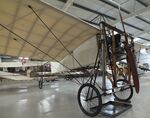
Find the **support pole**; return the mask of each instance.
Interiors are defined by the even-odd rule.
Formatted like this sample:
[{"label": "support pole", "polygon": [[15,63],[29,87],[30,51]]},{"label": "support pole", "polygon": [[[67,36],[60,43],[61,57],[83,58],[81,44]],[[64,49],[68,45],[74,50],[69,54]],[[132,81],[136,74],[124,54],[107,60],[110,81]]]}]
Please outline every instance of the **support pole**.
[{"label": "support pole", "polygon": [[101,70],[102,68],[102,89],[104,92],[105,94],[106,90],[106,77],[105,79],[106,73],[106,38],[105,33],[104,26],[105,25],[101,24],[102,25],[102,29],[101,30],[100,35],[97,36],[98,47],[99,53],[99,60],[103,63],[100,63],[102,67]]}]

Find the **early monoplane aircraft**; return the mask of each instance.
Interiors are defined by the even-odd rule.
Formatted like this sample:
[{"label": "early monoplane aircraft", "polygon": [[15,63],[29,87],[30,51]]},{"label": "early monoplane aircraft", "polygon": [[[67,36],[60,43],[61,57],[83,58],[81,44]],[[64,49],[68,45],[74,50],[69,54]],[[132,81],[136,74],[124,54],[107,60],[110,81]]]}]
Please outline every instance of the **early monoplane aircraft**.
[{"label": "early monoplane aircraft", "polygon": [[[83,68],[87,63],[87,61],[82,61],[82,64],[78,59],[80,55],[73,55],[74,50],[86,41],[94,37],[97,42],[95,46],[97,50],[95,53],[96,57],[95,58],[91,57],[92,59],[93,66],[91,70],[86,69],[86,70],[81,72],[87,73],[86,79],[82,78],[80,82],[79,79],[75,78],[76,81],[81,85],[78,92],[78,102],[81,109],[86,115],[91,116],[96,116],[106,105],[110,105],[116,106],[120,105],[129,108],[131,105],[124,103],[109,102],[106,104],[102,104],[102,96],[107,96],[107,91],[111,91],[115,98],[121,101],[128,101],[132,98],[133,94],[133,87],[138,94],[140,89],[134,51],[134,46],[133,37],[127,34],[124,26],[122,17],[120,11],[119,13],[121,20],[123,31],[114,27],[103,21],[99,23],[99,28],[94,27],[83,21],[58,9],[43,3],[38,0],[21,0],[17,1],[7,0],[3,0],[3,3],[0,4],[0,9],[3,9],[3,13],[0,20],[0,42],[1,46],[0,49],[0,53],[4,55],[23,56],[35,59],[58,62],[63,68],[64,73],[60,73],[56,75],[74,75],[74,73],[78,74],[78,71],[71,72],[76,68]],[[70,55],[76,66],[73,67],[69,62],[63,63],[63,59],[68,55]],[[126,58],[127,66],[120,68],[117,63],[122,60],[122,55],[124,60]],[[112,87],[108,89],[106,85],[106,79],[110,80]],[[99,75],[103,83],[101,85],[98,83],[98,79]],[[42,79],[39,83],[41,87]],[[117,31],[117,35],[113,34]],[[107,72],[108,69],[112,72]],[[98,90],[97,86],[99,87],[100,91]]]}]

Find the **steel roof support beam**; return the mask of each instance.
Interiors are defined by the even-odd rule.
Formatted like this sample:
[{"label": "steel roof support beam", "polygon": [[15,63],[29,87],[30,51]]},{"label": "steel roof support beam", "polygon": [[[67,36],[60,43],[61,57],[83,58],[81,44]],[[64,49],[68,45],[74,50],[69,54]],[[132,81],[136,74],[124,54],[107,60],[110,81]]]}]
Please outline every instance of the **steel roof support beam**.
[{"label": "steel roof support beam", "polygon": [[[140,31],[144,31],[144,30],[138,27],[133,25],[126,22],[124,22],[125,25],[131,27]],[[99,26],[99,24],[94,22],[83,19],[81,19],[89,23],[94,25]]]},{"label": "steel roof support beam", "polygon": [[84,6],[78,5],[80,4],[73,3],[73,6],[80,8],[84,10],[86,10],[93,13],[97,14],[101,16],[103,16],[109,19],[113,20],[117,20],[117,19],[113,17],[100,12],[94,10],[86,7]]},{"label": "steel roof support beam", "polygon": [[135,36],[138,37],[146,33],[150,34],[150,28],[146,28],[148,29],[144,29],[144,31],[140,33],[139,33]]},{"label": "steel roof support beam", "polygon": [[[125,13],[130,14],[127,16],[126,17],[124,20],[131,17],[135,16],[135,19],[136,18],[148,24],[150,24],[150,22],[146,20],[145,19],[138,16],[136,16],[134,15],[137,13],[132,13],[126,10],[121,7],[120,6],[120,10],[124,12]],[[100,1],[115,8],[118,9],[118,6],[114,4],[109,2],[106,0],[98,0]],[[148,7],[148,5],[142,1],[140,0],[135,0],[138,2],[142,4],[143,6]],[[139,12],[142,11],[143,14],[143,10],[140,10],[139,10],[137,14],[137,15],[141,13]],[[146,10],[148,9],[149,11],[149,8],[145,8],[144,10],[148,11]],[[116,21],[115,23],[119,22],[120,21]]]},{"label": "steel roof support beam", "polygon": [[93,25],[99,26],[99,24],[92,21],[87,20],[83,19],[82,20],[89,23]]},{"label": "steel roof support beam", "polygon": [[[150,10],[150,6],[149,6],[145,4],[146,8],[139,10],[134,13],[132,13],[126,10],[121,7],[120,10],[124,12],[125,13],[130,14],[126,16],[123,18],[125,20],[131,17],[134,17],[148,24],[150,24],[150,22],[149,22],[146,20],[138,16],[139,15],[145,12]],[[86,10],[96,14],[102,15],[110,19],[111,19],[110,16],[108,16],[102,13],[100,13],[84,6],[78,5],[80,4],[73,3],[73,6]],[[112,3],[105,0],[98,0],[100,1],[117,9],[118,9],[118,6]],[[138,27],[133,25],[126,22],[124,22],[125,24],[126,25],[130,27],[134,28],[140,31],[144,31],[144,30]],[[99,25],[97,23],[91,22],[87,20],[83,20],[90,23],[94,25]],[[116,21],[116,22],[111,25],[114,25],[119,22],[121,21],[119,20]],[[66,0],[60,0],[58,1],[67,2],[67,0]],[[137,0],[138,2],[141,0]],[[113,19],[115,19],[114,17]]]},{"label": "steel roof support beam", "polygon": [[[150,5],[147,7],[137,11],[135,11],[134,13],[132,13],[124,17],[123,17],[123,20],[129,19],[128,18],[134,17],[139,15],[150,10]],[[115,21],[115,23],[111,25],[115,25],[117,23],[120,22],[120,20]],[[141,18],[141,17],[140,18]],[[139,19],[139,18],[138,18]],[[141,19],[140,20],[141,20]]]},{"label": "steel roof support beam", "polygon": [[[102,13],[97,11],[84,6],[77,4],[78,3],[73,3],[73,7],[74,5],[76,7],[84,10],[87,11],[100,15],[112,20],[115,20],[113,21],[117,20],[117,19],[113,17]],[[57,1],[67,2],[67,0],[59,0]]]},{"label": "steel roof support beam", "polygon": [[126,22],[123,22],[124,24],[135,29],[140,30],[138,31],[143,31],[145,30],[133,25]]},{"label": "steel roof support beam", "polygon": [[148,7],[148,5],[147,4],[142,1],[144,0],[135,0],[138,2],[142,5],[146,7]]},{"label": "steel roof support beam", "polygon": [[66,12],[72,4],[73,4],[74,0],[67,0],[67,1],[64,6],[63,8],[63,12],[64,10]]},{"label": "steel roof support beam", "polygon": [[150,25],[150,21],[147,20],[141,17],[137,16],[135,16],[136,18]]},{"label": "steel roof support beam", "polygon": [[[109,0],[98,0],[108,5],[113,7],[114,8],[118,9],[118,6],[110,2],[107,1]],[[127,14],[130,14],[130,12],[125,9],[121,7],[120,6],[120,10]]]},{"label": "steel roof support beam", "polygon": [[140,38],[146,41],[150,41],[149,39],[141,37],[137,37]]}]

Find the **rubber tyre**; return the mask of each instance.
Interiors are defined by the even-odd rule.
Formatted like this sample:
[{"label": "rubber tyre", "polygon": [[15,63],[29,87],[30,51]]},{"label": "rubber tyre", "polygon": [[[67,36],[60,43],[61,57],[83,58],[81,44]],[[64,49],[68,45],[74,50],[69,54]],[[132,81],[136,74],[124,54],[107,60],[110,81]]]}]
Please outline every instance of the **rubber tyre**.
[{"label": "rubber tyre", "polygon": [[43,87],[43,80],[41,78],[39,81],[39,88],[42,89]]},{"label": "rubber tyre", "polygon": [[[122,90],[122,92],[128,90],[129,92],[128,96],[125,97],[127,98],[122,98],[117,95],[119,93],[115,92],[113,93],[114,97],[118,100],[121,101],[125,101],[125,102],[130,100],[133,96],[133,89],[132,85],[129,85],[128,88],[124,89],[124,87],[121,87],[119,91],[121,92]],[[119,79],[118,81],[117,79],[117,87],[118,87],[120,82],[127,84],[127,81],[123,79]]]},{"label": "rubber tyre", "polygon": [[[85,83],[87,84],[84,84],[79,88],[78,95],[77,97],[79,106],[83,113],[84,113],[88,116],[93,117],[97,115],[98,115],[101,110],[102,106],[102,101],[100,93],[96,87],[89,83]],[[94,96],[94,100],[96,96],[97,100],[98,98],[98,103],[96,107],[96,109],[94,106],[94,111],[90,110],[93,112],[88,112],[84,107],[81,102],[81,94],[83,89],[87,87],[91,89],[89,90],[93,90],[93,93],[97,94]],[[91,100],[90,100],[86,102],[91,102]]]}]

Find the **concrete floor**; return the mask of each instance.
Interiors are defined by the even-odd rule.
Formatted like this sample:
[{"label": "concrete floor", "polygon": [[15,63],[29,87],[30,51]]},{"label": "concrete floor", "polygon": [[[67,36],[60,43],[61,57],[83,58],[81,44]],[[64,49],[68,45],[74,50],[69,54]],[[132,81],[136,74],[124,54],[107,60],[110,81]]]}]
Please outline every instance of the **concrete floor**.
[{"label": "concrete floor", "polygon": [[[83,114],[80,109],[77,102],[77,93],[79,86],[74,83],[70,81],[60,80],[62,81],[57,81],[44,86],[42,90],[41,90],[36,86],[31,87],[26,87],[24,86],[20,88],[14,88],[4,89],[0,90],[0,118],[89,118],[89,117]],[[132,108],[118,116],[117,118],[149,118],[150,106],[150,79],[148,79],[148,76],[143,79],[144,78],[140,78],[141,84],[141,90],[139,94],[134,93],[134,95],[131,101],[132,105],[133,105]],[[95,118],[107,118],[109,117],[99,115]]]}]

